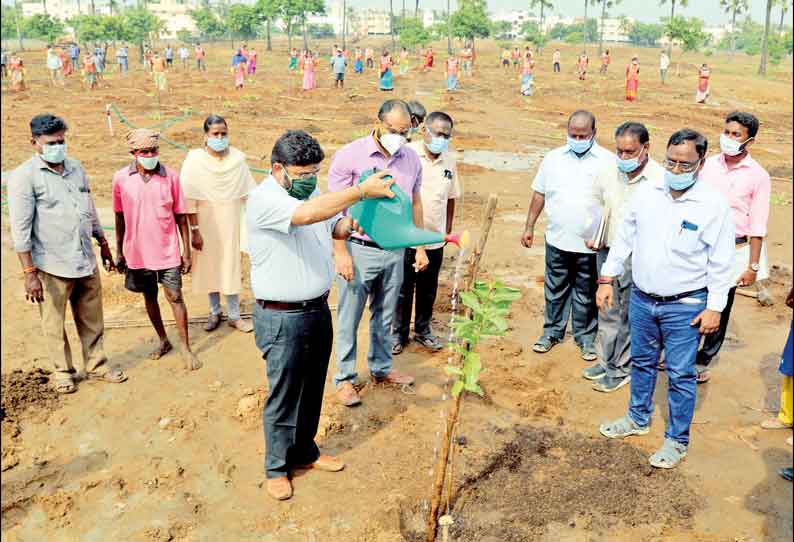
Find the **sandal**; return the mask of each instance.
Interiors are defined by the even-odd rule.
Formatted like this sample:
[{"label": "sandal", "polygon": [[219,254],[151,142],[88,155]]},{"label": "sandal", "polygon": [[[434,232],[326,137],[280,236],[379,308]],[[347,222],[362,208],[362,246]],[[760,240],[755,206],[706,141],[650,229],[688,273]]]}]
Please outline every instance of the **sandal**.
[{"label": "sandal", "polygon": [[641,427],[639,426],[627,415],[612,422],[605,423],[600,426],[600,433],[607,438],[624,438],[633,435],[646,435],[649,431],[649,426]]},{"label": "sandal", "polygon": [[76,392],[76,387],[74,381],[70,378],[60,378],[55,381],[54,385],[54,389],[57,393],[62,394],[70,394]]},{"label": "sandal", "polygon": [[654,467],[658,468],[671,469],[677,466],[687,454],[687,446],[681,443],[666,438],[661,448],[649,457],[649,463]]},{"label": "sandal", "polygon": [[392,346],[391,353],[392,351],[392,355],[398,355],[402,353],[404,349],[404,344],[401,342],[395,342]]},{"label": "sandal", "polygon": [[559,341],[553,337],[545,336],[541,336],[534,344],[532,348],[534,352],[539,353],[546,353],[550,351]]},{"label": "sandal", "polygon": [[707,383],[710,379],[710,372],[707,368],[703,367],[696,366],[697,376],[697,384],[702,384]]},{"label": "sandal", "polygon": [[101,374],[91,373],[87,375],[89,380],[101,380],[105,382],[112,383],[120,383],[126,381],[128,377],[121,369],[117,367],[113,367],[106,372]]}]

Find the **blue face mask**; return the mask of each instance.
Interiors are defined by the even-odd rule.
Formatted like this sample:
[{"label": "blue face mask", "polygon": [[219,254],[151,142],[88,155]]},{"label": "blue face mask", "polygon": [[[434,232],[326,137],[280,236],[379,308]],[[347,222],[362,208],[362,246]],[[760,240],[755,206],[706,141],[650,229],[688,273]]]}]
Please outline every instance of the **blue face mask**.
[{"label": "blue face mask", "polygon": [[228,148],[229,144],[229,138],[225,137],[219,138],[211,137],[207,139],[207,146],[211,149],[216,152],[223,152]]},{"label": "blue face mask", "polygon": [[428,129],[428,134],[431,135],[431,139],[430,143],[426,143],[427,149],[432,153],[437,155],[442,153],[448,150],[449,144],[449,140],[443,137],[433,136]]},{"label": "blue face mask", "polygon": [[40,155],[45,162],[52,164],[59,164],[65,161],[66,153],[66,143],[62,144],[42,145],[42,152]]},{"label": "blue face mask", "polygon": [[593,138],[585,140],[579,140],[568,136],[567,143],[570,149],[575,153],[579,155],[583,155],[590,150],[594,142]]},{"label": "blue face mask", "polygon": [[665,171],[664,182],[668,189],[679,191],[686,190],[694,184],[696,180],[696,173],[694,172],[675,174],[669,171]]},{"label": "blue face mask", "polygon": [[138,156],[137,160],[143,168],[147,171],[153,171],[157,166],[159,162],[159,156],[149,157]]},{"label": "blue face mask", "polygon": [[618,169],[622,172],[627,174],[635,171],[641,166],[640,156],[635,157],[630,159],[622,159],[618,156],[616,157],[617,165]]}]

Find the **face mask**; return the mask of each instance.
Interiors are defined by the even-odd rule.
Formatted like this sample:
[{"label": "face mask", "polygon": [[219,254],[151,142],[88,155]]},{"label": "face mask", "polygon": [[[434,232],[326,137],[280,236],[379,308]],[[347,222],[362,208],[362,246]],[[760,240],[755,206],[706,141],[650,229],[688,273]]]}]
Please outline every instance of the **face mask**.
[{"label": "face mask", "polygon": [[749,138],[743,142],[739,142],[729,137],[724,133],[720,135],[720,148],[723,153],[729,156],[735,156],[740,154],[743,152],[745,144],[753,138]]},{"label": "face mask", "polygon": [[575,153],[579,155],[582,155],[589,151],[593,144],[593,138],[585,140],[578,140],[568,136],[567,143],[570,149]]},{"label": "face mask", "polygon": [[302,200],[308,199],[315,190],[317,185],[317,177],[316,175],[303,179],[299,178],[292,180],[290,179],[285,170],[284,172],[286,180],[290,183],[290,187],[287,191],[289,195],[297,199]]},{"label": "face mask", "polygon": [[59,164],[65,161],[67,145],[65,144],[42,145],[42,152],[40,155],[45,162],[53,164]]},{"label": "face mask", "polygon": [[229,145],[229,141],[228,137],[214,138],[216,137],[211,137],[207,139],[207,146],[211,149],[216,152],[221,152],[226,150]]},{"label": "face mask", "polygon": [[640,156],[629,159],[622,159],[618,157],[616,158],[617,162],[617,166],[620,171],[627,174],[632,172],[638,169],[641,165]]},{"label": "face mask", "polygon": [[154,170],[157,166],[159,161],[159,156],[149,157],[138,156],[137,159],[138,162],[145,170],[150,171]]},{"label": "face mask", "polygon": [[445,152],[448,148],[449,144],[449,140],[445,138],[441,137],[432,136],[428,129],[428,134],[430,134],[432,139],[430,143],[426,143],[427,149],[432,153],[437,155]]},{"label": "face mask", "polygon": [[696,175],[694,171],[688,173],[674,174],[669,171],[665,171],[664,181],[668,189],[677,191],[686,190],[694,184],[696,180]]},{"label": "face mask", "polygon": [[400,134],[388,133],[380,136],[380,141],[382,145],[390,155],[394,155],[406,142],[406,138]]}]

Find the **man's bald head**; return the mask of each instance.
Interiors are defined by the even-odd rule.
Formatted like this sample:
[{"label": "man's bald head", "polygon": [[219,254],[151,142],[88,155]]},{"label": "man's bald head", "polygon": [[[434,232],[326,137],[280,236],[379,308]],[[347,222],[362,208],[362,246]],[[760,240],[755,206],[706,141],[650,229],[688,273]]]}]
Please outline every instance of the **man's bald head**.
[{"label": "man's bald head", "polygon": [[596,132],[596,122],[595,117],[591,112],[584,110],[577,110],[569,117],[567,131],[570,137],[581,140],[593,138]]}]

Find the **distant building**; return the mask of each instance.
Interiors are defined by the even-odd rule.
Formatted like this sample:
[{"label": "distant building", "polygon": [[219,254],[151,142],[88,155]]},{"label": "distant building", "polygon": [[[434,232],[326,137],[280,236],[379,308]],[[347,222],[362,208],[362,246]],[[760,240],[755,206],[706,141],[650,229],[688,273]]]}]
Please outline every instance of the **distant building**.
[{"label": "distant building", "polygon": [[[64,20],[83,14],[110,15],[111,11],[109,0],[95,0],[92,9],[92,4],[90,0],[83,0],[79,3],[75,0],[48,0],[46,4],[46,13],[54,17]],[[29,17],[33,15],[45,13],[44,6],[41,1],[35,1],[31,2],[21,2],[22,13],[24,17]],[[116,6],[116,11],[120,8]]]},{"label": "distant building", "polygon": [[177,38],[177,33],[181,31],[187,31],[194,35],[198,35],[198,29],[190,13],[193,10],[201,7],[198,1],[164,0],[151,1],[146,4],[147,10],[158,17],[164,22],[164,26],[159,35],[160,40],[173,40]]},{"label": "distant building", "polygon": [[[600,18],[597,20],[599,37],[603,27],[603,40],[606,42],[630,42],[629,37],[621,27],[622,25],[622,19],[618,18],[605,18],[602,26],[602,21]],[[629,25],[634,23],[635,19],[627,16],[625,19]]]},{"label": "distant building", "polygon": [[380,10],[368,9],[356,10],[358,26],[359,25],[357,29],[361,35],[388,35],[391,31],[391,24],[389,12]]}]

